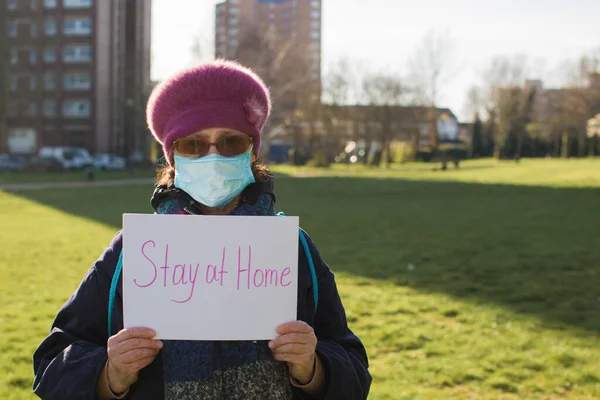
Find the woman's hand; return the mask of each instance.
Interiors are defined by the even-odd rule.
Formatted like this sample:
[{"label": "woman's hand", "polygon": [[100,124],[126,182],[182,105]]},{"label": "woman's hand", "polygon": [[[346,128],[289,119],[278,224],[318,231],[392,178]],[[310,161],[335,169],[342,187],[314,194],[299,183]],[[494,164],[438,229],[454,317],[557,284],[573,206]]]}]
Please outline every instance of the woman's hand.
[{"label": "woman's hand", "polygon": [[130,328],[122,330],[115,335],[109,338],[107,346],[108,356],[107,372],[110,389],[115,393],[121,393],[126,391],[138,378],[139,371],[150,364],[155,358],[163,345],[160,340],[152,339],[157,333],[149,328]]},{"label": "woman's hand", "polygon": [[280,325],[277,329],[278,337],[269,342],[269,346],[273,352],[275,360],[287,362],[291,376],[303,385],[308,383],[313,379],[316,356],[315,349],[318,342],[312,327],[303,321],[294,321]]}]

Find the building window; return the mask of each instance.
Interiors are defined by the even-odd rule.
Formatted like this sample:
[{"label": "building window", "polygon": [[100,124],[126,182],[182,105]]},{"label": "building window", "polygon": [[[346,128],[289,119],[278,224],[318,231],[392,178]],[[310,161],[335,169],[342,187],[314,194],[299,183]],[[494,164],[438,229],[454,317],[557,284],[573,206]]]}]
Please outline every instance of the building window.
[{"label": "building window", "polygon": [[13,149],[14,152],[22,154],[33,154],[36,149],[37,137],[37,133],[35,129],[31,128],[12,128],[7,130],[7,143],[9,148]]},{"label": "building window", "polygon": [[11,37],[17,37],[18,33],[18,23],[13,21],[12,22],[8,22],[8,36]]},{"label": "building window", "polygon": [[313,10],[311,13],[311,17],[314,18],[319,18],[320,16],[320,11],[318,10]]},{"label": "building window", "polygon": [[320,38],[320,32],[316,31],[311,31],[311,37],[312,39],[316,39]]},{"label": "building window", "polygon": [[45,99],[43,103],[43,115],[46,117],[55,117],[56,115],[56,101],[53,99]]},{"label": "building window", "polygon": [[37,88],[37,77],[35,76],[30,76],[30,89],[31,91],[35,91]]},{"label": "building window", "polygon": [[11,75],[10,78],[10,90],[12,91],[16,91],[18,88],[18,76],[16,75]]},{"label": "building window", "polygon": [[63,86],[65,90],[70,90],[74,91],[83,90],[87,90],[91,89],[91,81],[90,74],[81,72],[82,73],[68,73],[64,76],[63,81]]},{"label": "building window", "polygon": [[314,30],[316,27],[316,29],[320,28],[320,22],[318,21],[313,21],[311,22],[311,26]]},{"label": "building window", "polygon": [[17,64],[19,60],[18,53],[19,52],[15,49],[11,49],[10,52],[10,63],[13,64]]},{"label": "building window", "polygon": [[46,36],[55,36],[57,32],[57,25],[55,20],[51,18],[47,18],[44,22],[44,31]]},{"label": "building window", "polygon": [[79,8],[88,8],[92,6],[92,0],[63,0],[63,4],[64,8],[68,8],[72,9]]},{"label": "building window", "polygon": [[319,8],[321,3],[319,0],[311,0],[311,7],[314,8]]},{"label": "building window", "polygon": [[232,37],[237,36],[238,32],[239,34],[239,29],[237,28],[230,28],[229,34],[231,38]]},{"label": "building window", "polygon": [[35,64],[37,61],[37,51],[35,50],[30,50],[29,56],[29,60],[31,64]]},{"label": "building window", "polygon": [[63,61],[70,63],[91,62],[91,45],[72,45],[64,48],[63,51]]},{"label": "building window", "polygon": [[8,10],[10,10],[12,11],[17,9],[18,7],[18,0],[8,0],[7,5]]},{"label": "building window", "polygon": [[37,37],[38,32],[37,29],[37,25],[35,22],[31,22],[30,25],[30,36],[33,38]]},{"label": "building window", "polygon": [[44,0],[44,8],[49,9],[53,9],[57,7],[57,0]]},{"label": "building window", "polygon": [[240,20],[236,17],[231,17],[229,23],[230,21],[230,25],[237,25],[239,21]]},{"label": "building window", "polygon": [[229,0],[229,3],[232,4],[239,4],[239,0]]},{"label": "building window", "polygon": [[315,70],[319,70],[320,68],[320,62],[316,61],[313,61],[312,64],[312,69]]},{"label": "building window", "polygon": [[237,7],[230,7],[229,11],[230,15],[238,15],[240,13],[240,9]]},{"label": "building window", "polygon": [[17,104],[13,101],[9,101],[7,105],[6,113],[7,117],[16,117],[17,113]]},{"label": "building window", "polygon": [[56,88],[56,77],[54,73],[52,72],[48,72],[44,73],[44,90],[55,90]]},{"label": "building window", "polygon": [[49,63],[57,62],[56,61],[57,59],[56,50],[54,47],[48,47],[44,49],[44,62]]},{"label": "building window", "polygon": [[63,32],[65,35],[78,36],[90,35],[92,33],[91,18],[67,18],[64,22],[63,28]]},{"label": "building window", "polygon": [[65,117],[81,118],[85,117],[89,117],[91,114],[91,106],[89,100],[67,100],[63,103],[62,110],[62,115]]},{"label": "building window", "polygon": [[30,0],[30,6],[31,10],[37,10],[38,6],[38,0]]},{"label": "building window", "polygon": [[29,117],[36,117],[37,115],[37,104],[35,103],[29,103],[27,115]]}]

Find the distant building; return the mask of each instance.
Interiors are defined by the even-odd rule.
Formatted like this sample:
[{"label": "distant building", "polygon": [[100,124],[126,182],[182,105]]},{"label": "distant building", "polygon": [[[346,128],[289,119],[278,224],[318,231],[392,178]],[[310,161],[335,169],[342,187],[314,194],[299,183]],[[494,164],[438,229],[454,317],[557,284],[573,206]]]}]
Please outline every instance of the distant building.
[{"label": "distant building", "polygon": [[271,87],[275,107],[287,111],[306,107],[313,102],[320,102],[321,90],[321,0],[228,0],[216,5],[215,57],[237,60],[254,69]]},{"label": "distant building", "polygon": [[[354,140],[359,137],[363,137],[367,134],[382,131],[388,116],[392,140],[405,141],[411,141],[418,138],[420,145],[429,145],[432,129],[436,129],[440,141],[454,141],[459,139],[460,131],[460,124],[454,113],[449,108],[434,108],[433,113],[435,124],[432,123],[432,109],[428,107],[416,106],[382,106],[352,105],[350,106],[327,106],[328,111],[335,121],[334,128],[341,137],[346,137],[350,140]],[[384,108],[389,108],[389,114],[383,114]]]},{"label": "distant building", "polygon": [[8,47],[8,64],[4,69],[8,82],[3,119],[0,123],[0,151],[32,155],[42,146],[82,146],[93,152],[110,152],[128,155],[137,150],[145,151],[147,140],[143,123],[144,105],[150,86],[150,30],[151,2],[144,0],[110,1],[105,0],[4,0],[0,6],[0,17],[6,28],[0,32],[0,41]]}]

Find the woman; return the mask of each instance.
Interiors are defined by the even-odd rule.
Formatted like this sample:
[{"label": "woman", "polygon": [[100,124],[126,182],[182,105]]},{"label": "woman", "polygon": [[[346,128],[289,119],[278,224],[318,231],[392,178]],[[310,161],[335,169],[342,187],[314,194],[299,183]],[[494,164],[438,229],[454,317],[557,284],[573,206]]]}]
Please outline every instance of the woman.
[{"label": "woman", "polygon": [[[283,324],[277,328],[278,336],[270,341],[211,342],[197,341],[161,341],[154,338],[155,332],[147,328],[123,329],[121,283],[116,271],[123,240],[121,231],[88,272],[77,290],[58,313],[51,332],[34,354],[34,392],[43,399],[115,399],[289,399],[318,398],[351,400],[366,398],[371,384],[366,352],[359,339],[348,329],[344,310],[339,297],[333,275],[319,255],[317,248],[307,235],[302,233],[301,242],[306,240],[308,253],[299,251],[298,300],[298,320]],[[233,62],[217,61],[185,71],[157,86],[148,103],[147,113],[150,129],[162,146],[168,164],[161,173],[151,203],[158,214],[221,215],[274,215],[273,177],[266,168],[256,162],[260,147],[262,129],[270,113],[270,94],[261,79],[249,70]],[[109,293],[113,276],[119,279],[113,306],[109,315]],[[316,278],[314,285],[309,268],[311,258]]]}]

